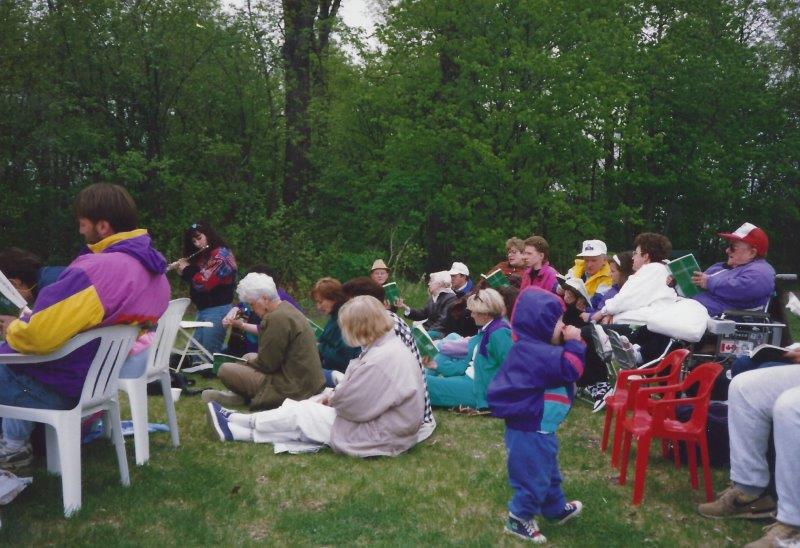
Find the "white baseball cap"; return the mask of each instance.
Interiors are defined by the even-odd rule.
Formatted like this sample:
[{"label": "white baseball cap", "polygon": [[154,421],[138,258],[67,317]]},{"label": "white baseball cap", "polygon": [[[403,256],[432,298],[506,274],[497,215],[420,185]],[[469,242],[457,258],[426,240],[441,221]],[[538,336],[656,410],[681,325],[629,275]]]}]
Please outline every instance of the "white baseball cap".
[{"label": "white baseball cap", "polygon": [[603,241],[599,240],[587,240],[582,242],[582,247],[581,252],[576,256],[581,257],[592,257],[604,255],[607,253],[607,249],[606,245]]},{"label": "white baseball cap", "polygon": [[459,262],[454,262],[451,267],[449,274],[452,275],[461,274],[465,276],[469,276],[469,270],[467,266],[463,263]]},{"label": "white baseball cap", "polygon": [[577,278],[559,278],[558,281],[562,288],[566,289],[568,287],[578,292],[585,300],[587,304],[591,304],[591,298],[586,287],[584,283],[581,279]]}]

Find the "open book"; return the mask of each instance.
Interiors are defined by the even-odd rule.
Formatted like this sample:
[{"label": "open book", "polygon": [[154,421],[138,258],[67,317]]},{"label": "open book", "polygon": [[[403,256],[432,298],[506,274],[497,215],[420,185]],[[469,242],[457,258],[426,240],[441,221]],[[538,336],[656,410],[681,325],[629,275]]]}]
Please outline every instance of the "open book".
[{"label": "open book", "polygon": [[220,353],[214,353],[213,356],[213,366],[212,366],[214,374],[218,374],[219,369],[223,363],[246,363],[246,360],[241,357]]},{"label": "open book", "polygon": [[782,347],[766,344],[762,344],[753,349],[750,353],[750,357],[754,362],[761,363],[779,361],[785,361],[785,355],[788,351],[800,348],[800,343],[795,343],[786,347]]},{"label": "open book", "polygon": [[412,335],[422,358],[433,358],[438,354],[438,350],[428,332],[422,327],[421,322],[415,322],[412,327]]},{"label": "open book", "polygon": [[669,262],[667,266],[676,283],[675,288],[679,295],[689,298],[694,296],[701,292],[701,289],[692,283],[691,279],[694,272],[701,271],[698,263],[693,254],[689,254]]},{"label": "open book", "polygon": [[505,286],[510,286],[509,282],[507,278],[500,269],[497,269],[487,275],[480,274],[486,281],[489,287],[496,289]]},{"label": "open book", "polygon": [[28,311],[26,301],[4,274],[0,271],[0,315],[7,315],[18,316],[24,311]]},{"label": "open book", "polygon": [[786,305],[786,308],[796,315],[800,317],[800,299],[793,293],[789,293],[788,301]]},{"label": "open book", "polygon": [[386,300],[392,305],[394,305],[395,301],[400,298],[400,292],[398,287],[395,282],[389,282],[381,286],[384,288],[385,296]]}]

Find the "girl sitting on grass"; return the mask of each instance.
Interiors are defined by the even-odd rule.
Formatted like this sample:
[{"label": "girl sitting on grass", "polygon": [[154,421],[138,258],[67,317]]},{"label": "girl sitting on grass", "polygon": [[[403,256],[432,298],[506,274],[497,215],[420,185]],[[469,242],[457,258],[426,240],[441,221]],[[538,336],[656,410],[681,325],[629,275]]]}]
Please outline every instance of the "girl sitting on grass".
[{"label": "girl sitting on grass", "polygon": [[471,364],[461,375],[451,376],[437,376],[437,370],[428,370],[427,382],[432,405],[436,406],[451,407],[463,406],[473,409],[485,409],[489,406],[486,401],[486,392],[512,344],[510,327],[505,319],[506,307],[502,296],[495,289],[484,289],[468,297],[467,306],[476,324],[482,328],[470,341],[468,347],[472,349]]}]

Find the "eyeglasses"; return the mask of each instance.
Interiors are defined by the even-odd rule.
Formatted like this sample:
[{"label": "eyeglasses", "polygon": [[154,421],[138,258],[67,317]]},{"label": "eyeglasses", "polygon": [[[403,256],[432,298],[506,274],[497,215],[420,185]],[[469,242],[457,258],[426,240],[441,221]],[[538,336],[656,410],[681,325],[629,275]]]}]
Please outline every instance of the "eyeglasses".
[{"label": "eyeglasses", "polygon": [[644,254],[641,251],[637,250],[633,252],[633,256],[641,256]]}]

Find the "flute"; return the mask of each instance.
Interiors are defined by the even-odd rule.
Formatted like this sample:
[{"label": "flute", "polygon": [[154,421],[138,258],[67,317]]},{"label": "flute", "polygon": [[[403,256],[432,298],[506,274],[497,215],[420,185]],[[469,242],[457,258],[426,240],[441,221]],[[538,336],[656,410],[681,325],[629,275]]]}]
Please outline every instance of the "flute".
[{"label": "flute", "polygon": [[189,261],[190,260],[204,251],[210,246],[206,245],[195,252],[189,256],[185,258],[179,259],[174,262],[170,263],[167,268],[167,272],[168,271],[174,270],[178,265],[181,260],[185,260]]}]

